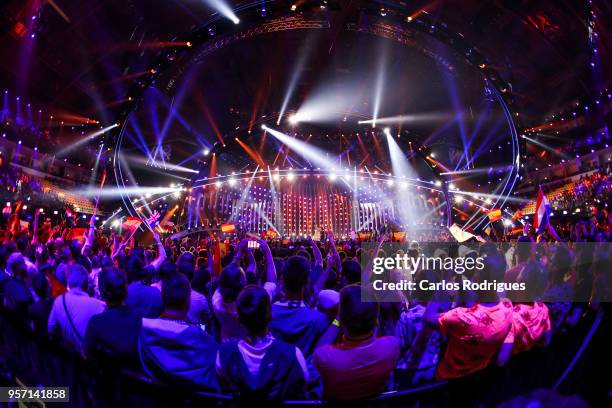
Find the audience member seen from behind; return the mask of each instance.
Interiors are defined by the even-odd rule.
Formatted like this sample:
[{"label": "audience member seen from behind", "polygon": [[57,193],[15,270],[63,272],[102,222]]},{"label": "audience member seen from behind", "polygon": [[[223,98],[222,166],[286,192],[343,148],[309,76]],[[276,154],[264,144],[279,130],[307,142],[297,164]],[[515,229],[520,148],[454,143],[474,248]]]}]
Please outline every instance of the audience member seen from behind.
[{"label": "audience member seen from behind", "polygon": [[143,317],[131,307],[124,303],[127,296],[127,280],[123,272],[114,268],[109,268],[101,272],[98,280],[102,297],[106,303],[107,309],[103,312],[91,318],[86,330],[84,352],[89,359],[109,355],[118,361],[122,358],[125,363],[135,366],[137,362],[138,341]]},{"label": "audience member seen from behind", "polygon": [[90,297],[86,291],[88,286],[88,274],[86,269],[80,265],[76,264],[71,264],[68,269],[67,279],[68,291],[63,295],[56,298],[51,311],[48,323],[48,332],[53,336],[60,338],[67,347],[75,351],[82,353],[85,334],[87,326],[91,317],[104,311],[105,307],[104,303],[96,299]]},{"label": "audience member seen from behind", "polygon": [[[437,368],[436,374],[439,379],[447,379],[463,377],[485,368],[494,362],[502,344],[511,333],[513,312],[512,303],[507,299],[500,299],[498,293],[494,290],[485,290],[476,292],[478,300],[476,304],[470,307],[457,307],[441,314],[439,309],[447,306],[442,302],[436,302],[435,297],[429,305],[425,313],[425,321],[433,327],[439,330],[447,339],[447,347]],[[503,281],[506,263],[505,257],[490,246],[486,250],[487,255],[484,259],[484,268],[474,274],[475,282],[484,282]]]},{"label": "audience member seen from behind", "polygon": [[308,307],[304,301],[304,293],[310,274],[310,262],[303,256],[294,256],[289,258],[285,265],[282,277],[284,286],[284,299],[275,302],[272,306],[272,314],[271,331],[275,337],[299,347],[306,357],[311,355],[318,340],[328,327],[329,323],[325,315],[317,310]]},{"label": "audience member seen from behind", "polygon": [[164,306],[164,311],[160,317],[152,319],[146,318],[142,319],[142,328],[139,341],[139,353],[141,362],[146,372],[152,377],[168,383],[208,390],[217,390],[218,386],[215,372],[215,362],[218,346],[214,339],[200,326],[188,324],[185,319],[190,303],[191,286],[187,278],[179,273],[174,273],[165,279],[162,288],[162,298]]},{"label": "audience member seen from behind", "polygon": [[242,290],[236,302],[239,320],[246,330],[246,334],[243,339],[227,341],[221,344],[216,363],[216,370],[223,389],[249,401],[256,400],[281,400],[302,397],[308,377],[307,366],[301,351],[296,347],[275,338],[269,333],[268,328],[271,318],[271,308],[269,295],[263,288],[253,285],[248,285]]},{"label": "audience member seen from behind", "polygon": [[400,356],[400,347],[397,338],[390,336],[376,337],[376,326],[379,316],[379,306],[377,302],[361,302],[361,287],[357,285],[349,285],[342,289],[340,295],[340,324],[334,322],[323,337],[327,340],[335,339],[341,326],[344,332],[339,344],[324,344],[317,348],[314,354],[314,365],[322,376],[324,397],[332,399],[351,400],[373,396],[386,390],[386,384]]}]

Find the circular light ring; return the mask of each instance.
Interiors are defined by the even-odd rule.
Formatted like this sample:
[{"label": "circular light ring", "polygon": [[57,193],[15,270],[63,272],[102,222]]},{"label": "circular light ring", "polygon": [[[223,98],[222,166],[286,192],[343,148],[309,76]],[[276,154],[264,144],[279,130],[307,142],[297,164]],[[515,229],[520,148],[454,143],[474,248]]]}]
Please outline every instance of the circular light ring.
[{"label": "circular light ring", "polygon": [[[397,28],[406,28],[419,31],[439,40],[446,45],[464,54],[468,62],[478,69],[494,90],[495,97],[501,105],[509,125],[513,152],[512,169],[506,178],[500,196],[490,208],[504,204],[508,199],[519,177],[521,145],[518,140],[514,116],[506,103],[512,103],[511,94],[507,92],[510,87],[491,66],[489,62],[459,34],[449,31],[444,25],[438,24],[431,31],[432,23],[427,15],[421,14],[417,17],[403,20]],[[233,24],[219,24],[214,28],[224,33],[234,33],[232,38],[221,40],[217,37],[213,42],[207,29],[224,18],[220,15],[216,15],[194,30],[185,40],[195,45],[182,52],[194,52],[200,45],[210,42],[207,51],[197,53],[196,57],[204,57],[214,51],[243,38],[268,32],[292,29],[319,29],[330,28],[329,21],[293,14],[286,18],[266,19],[262,23],[260,15],[257,25],[245,33],[236,29],[240,26]],[[175,64],[176,58],[168,59],[165,53],[145,79],[139,82],[128,92],[129,104],[120,114],[122,126],[114,140],[115,150],[113,165],[118,187],[125,188],[125,184],[118,153],[121,149],[127,116],[135,110],[146,88],[163,69]],[[278,6],[278,2],[270,1],[257,2],[240,5],[235,11],[243,13],[266,4],[269,6]],[[130,214],[136,211],[128,198],[126,208]],[[447,202],[449,206],[447,224],[450,225],[451,220],[450,201],[447,196]],[[429,55],[437,61],[444,59],[433,51]],[[483,217],[474,228],[480,228],[485,220]],[[127,194],[122,192],[121,197],[125,206]],[[215,149],[216,145],[209,149],[211,155]],[[372,34],[379,35],[380,33],[373,30]],[[179,68],[177,75],[183,73]],[[241,22],[248,21],[244,17]],[[389,14],[388,19],[393,20]]]}]

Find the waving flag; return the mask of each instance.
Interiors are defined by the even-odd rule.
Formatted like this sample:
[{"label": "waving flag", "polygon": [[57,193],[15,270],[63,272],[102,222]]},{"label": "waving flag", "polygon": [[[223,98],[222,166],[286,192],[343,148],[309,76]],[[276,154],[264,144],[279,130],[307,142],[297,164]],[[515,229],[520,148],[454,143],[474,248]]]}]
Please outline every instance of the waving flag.
[{"label": "waving flag", "polygon": [[221,231],[224,233],[229,233],[236,232],[236,229],[234,224],[233,223],[230,223],[226,224],[222,224],[221,227]]},{"label": "waving flag", "polygon": [[533,227],[539,234],[548,226],[549,222],[550,206],[547,199],[540,185],[538,192],[536,203],[534,219]]},{"label": "waving flag", "polygon": [[137,217],[127,217],[126,221],[123,222],[122,227],[122,228],[126,230],[130,230],[137,229],[140,225],[142,221]]},{"label": "waving flag", "polygon": [[479,236],[463,230],[456,224],[454,223],[449,227],[449,231],[458,242],[464,242],[474,237],[477,241],[482,242],[486,242],[483,238]]},{"label": "waving flag", "polygon": [[489,222],[494,222],[500,220],[502,217],[502,213],[501,209],[497,208],[493,209],[492,209],[487,213],[489,220]]},{"label": "waving flag", "polygon": [[151,229],[154,229],[158,224],[161,218],[161,214],[158,210],[154,210],[151,214],[146,220],[147,226],[148,224]]}]

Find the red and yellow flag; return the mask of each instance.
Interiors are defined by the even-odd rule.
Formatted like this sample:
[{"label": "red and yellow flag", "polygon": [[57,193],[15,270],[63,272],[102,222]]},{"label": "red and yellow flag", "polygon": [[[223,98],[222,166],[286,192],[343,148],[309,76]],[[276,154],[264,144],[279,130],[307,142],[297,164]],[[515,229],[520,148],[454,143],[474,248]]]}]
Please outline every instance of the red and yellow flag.
[{"label": "red and yellow flag", "polygon": [[501,209],[497,208],[495,209],[491,209],[488,213],[488,217],[490,222],[494,222],[501,219],[502,217],[502,213]]}]

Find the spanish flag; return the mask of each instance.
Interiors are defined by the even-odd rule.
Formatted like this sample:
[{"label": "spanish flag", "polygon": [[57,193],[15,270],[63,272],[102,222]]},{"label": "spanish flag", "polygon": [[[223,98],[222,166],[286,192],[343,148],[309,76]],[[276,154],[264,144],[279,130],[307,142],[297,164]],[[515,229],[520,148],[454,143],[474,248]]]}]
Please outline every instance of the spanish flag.
[{"label": "spanish flag", "polygon": [[229,223],[227,224],[222,224],[221,227],[221,231],[224,233],[231,233],[236,231],[235,225],[233,223]]},{"label": "spanish flag", "polygon": [[502,213],[501,209],[497,208],[495,209],[493,209],[488,212],[488,217],[490,222],[494,222],[502,218]]}]

